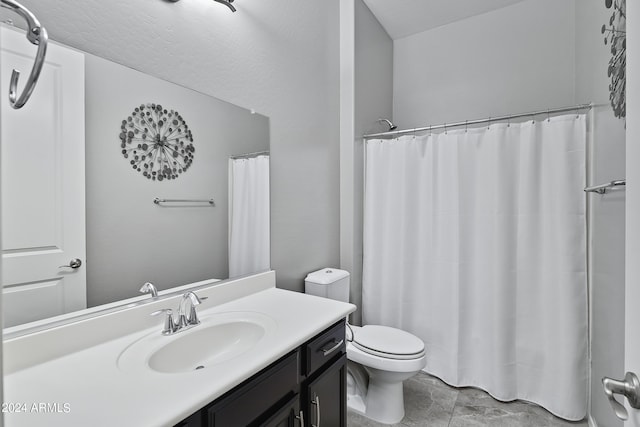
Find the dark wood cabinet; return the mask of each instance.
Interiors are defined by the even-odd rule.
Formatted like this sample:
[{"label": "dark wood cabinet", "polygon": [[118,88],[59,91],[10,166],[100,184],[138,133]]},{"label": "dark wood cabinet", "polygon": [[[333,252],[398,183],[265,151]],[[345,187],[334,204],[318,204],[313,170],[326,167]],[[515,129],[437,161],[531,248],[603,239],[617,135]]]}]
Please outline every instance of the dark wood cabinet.
[{"label": "dark wood cabinet", "polygon": [[346,427],[346,348],[344,338],[344,321],[340,321],[288,354],[181,422],[175,427],[239,427],[243,426],[260,427]]},{"label": "dark wood cabinet", "polygon": [[258,374],[254,376],[206,408],[207,427],[246,426],[255,423],[277,403],[284,398],[291,397],[299,392],[299,350],[296,350],[273,364]]},{"label": "dark wood cabinet", "polygon": [[310,426],[346,426],[346,355],[343,355],[326,369],[322,371],[320,375],[308,383],[308,385],[304,391],[306,398],[305,407]]},{"label": "dark wood cabinet", "polygon": [[300,399],[299,395],[296,395],[288,401],[272,416],[260,425],[260,427],[304,427],[304,413],[300,413]]},{"label": "dark wood cabinet", "polygon": [[188,418],[182,421],[174,427],[201,427],[203,424],[202,419],[202,415],[201,411],[199,411],[192,415]]}]

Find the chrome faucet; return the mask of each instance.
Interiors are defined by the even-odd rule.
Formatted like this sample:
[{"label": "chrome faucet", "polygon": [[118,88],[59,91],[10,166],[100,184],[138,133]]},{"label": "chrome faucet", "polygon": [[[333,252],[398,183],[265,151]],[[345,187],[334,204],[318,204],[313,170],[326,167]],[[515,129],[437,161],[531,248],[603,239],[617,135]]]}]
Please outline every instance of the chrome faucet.
[{"label": "chrome faucet", "polygon": [[139,292],[144,293],[150,293],[153,299],[154,298],[158,296],[157,288],[151,282],[147,282],[140,288]]},{"label": "chrome faucet", "polygon": [[170,309],[161,309],[151,313],[151,316],[156,316],[161,314],[165,314],[165,317],[163,329],[161,332],[164,335],[171,335],[177,332],[178,328],[174,321],[173,316],[173,311]]},{"label": "chrome faucet", "polygon": [[201,323],[197,315],[196,306],[200,305],[207,297],[198,297],[192,290],[183,295],[178,307],[178,321],[174,321],[173,311],[170,309],[163,309],[155,311],[150,315],[155,316],[162,314],[165,314],[165,319],[162,334],[165,335],[171,335],[190,328]]}]

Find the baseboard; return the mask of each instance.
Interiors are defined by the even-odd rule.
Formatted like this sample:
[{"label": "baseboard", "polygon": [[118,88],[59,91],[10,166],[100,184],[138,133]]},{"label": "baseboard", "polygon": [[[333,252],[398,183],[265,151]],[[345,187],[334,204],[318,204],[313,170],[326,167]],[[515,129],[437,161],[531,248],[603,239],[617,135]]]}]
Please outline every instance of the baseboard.
[{"label": "baseboard", "polygon": [[598,425],[597,423],[593,418],[591,414],[588,414],[588,418],[587,416],[588,422],[588,426],[591,427],[598,427]]}]

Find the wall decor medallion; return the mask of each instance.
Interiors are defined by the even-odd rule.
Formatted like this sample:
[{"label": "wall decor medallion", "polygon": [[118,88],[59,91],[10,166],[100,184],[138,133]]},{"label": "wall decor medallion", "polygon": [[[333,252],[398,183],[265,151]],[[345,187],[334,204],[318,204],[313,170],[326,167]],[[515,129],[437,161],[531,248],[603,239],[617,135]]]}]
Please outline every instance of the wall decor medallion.
[{"label": "wall decor medallion", "polygon": [[605,6],[609,9],[613,8],[613,12],[607,24],[602,25],[601,31],[605,36],[604,41],[605,45],[610,45],[611,49],[611,59],[609,60],[608,75],[611,80],[609,87],[611,104],[616,117],[621,118],[626,118],[626,0],[605,0]]},{"label": "wall decor medallion", "polygon": [[148,103],[135,108],[131,115],[122,121],[120,135],[121,147],[124,158],[128,159],[133,169],[143,174],[147,179],[160,181],[175,179],[182,173],[189,169],[193,161],[195,149],[193,145],[193,136],[183,117],[176,111],[163,108],[160,104]]}]

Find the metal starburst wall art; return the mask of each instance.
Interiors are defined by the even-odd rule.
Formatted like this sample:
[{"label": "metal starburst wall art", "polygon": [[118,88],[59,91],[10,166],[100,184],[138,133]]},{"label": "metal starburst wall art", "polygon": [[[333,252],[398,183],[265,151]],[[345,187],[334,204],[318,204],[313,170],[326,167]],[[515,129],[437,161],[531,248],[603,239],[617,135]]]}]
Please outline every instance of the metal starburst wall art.
[{"label": "metal starburst wall art", "polygon": [[193,161],[195,149],[193,145],[193,137],[186,122],[177,111],[164,109],[160,104],[148,103],[135,108],[133,112],[121,123],[120,142],[122,155],[128,160],[133,169],[143,174],[147,179],[160,181],[175,179],[189,168]]},{"label": "metal starburst wall art", "polygon": [[616,117],[621,118],[626,118],[626,0],[605,0],[605,4],[608,9],[613,8],[613,12],[607,24],[602,25],[601,31],[605,36],[604,41],[605,45],[609,45],[611,49],[611,59],[609,60],[608,75],[611,80],[609,87],[611,104]]}]

